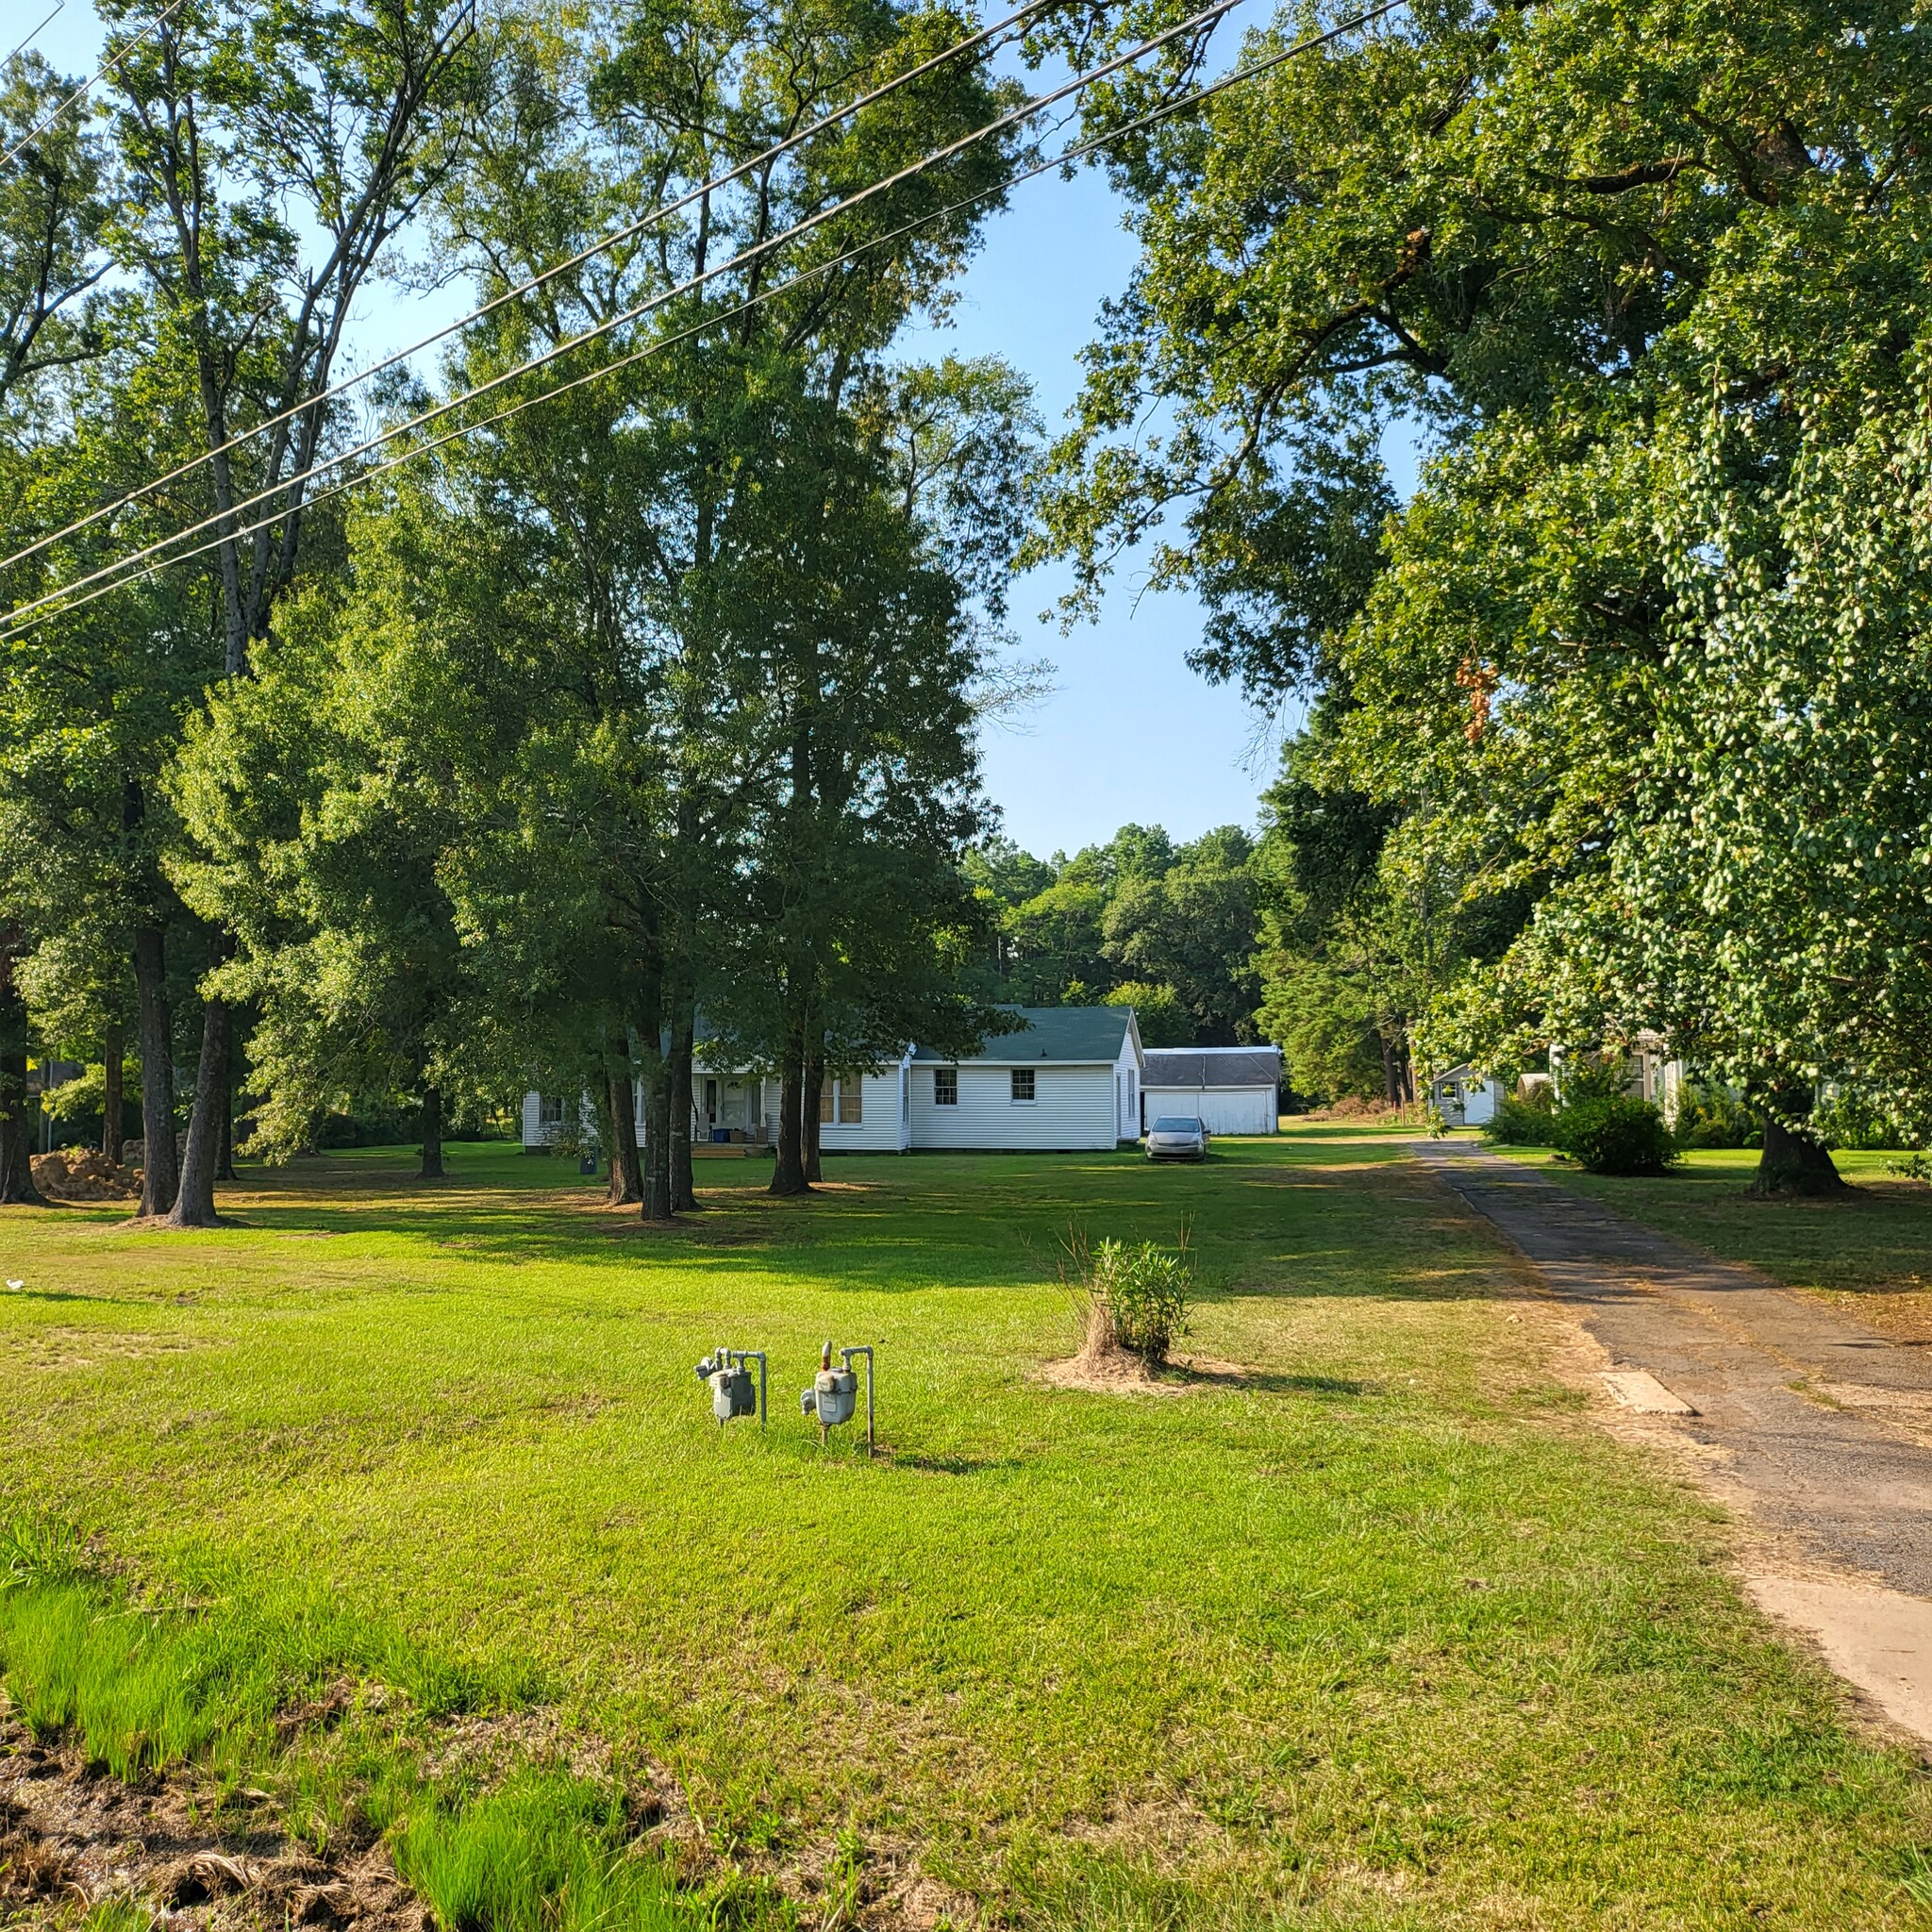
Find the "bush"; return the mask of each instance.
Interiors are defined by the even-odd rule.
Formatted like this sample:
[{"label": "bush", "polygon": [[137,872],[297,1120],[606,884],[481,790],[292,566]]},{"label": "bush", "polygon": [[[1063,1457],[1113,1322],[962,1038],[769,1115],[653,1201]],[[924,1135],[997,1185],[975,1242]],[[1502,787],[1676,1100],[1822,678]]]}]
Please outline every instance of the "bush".
[{"label": "bush", "polygon": [[1680,1098],[1674,1134],[1679,1147],[1707,1148],[1744,1148],[1761,1144],[1762,1123],[1724,1087],[1688,1087]]},{"label": "bush", "polygon": [[1587,1091],[1573,1097],[1567,1094],[1553,1117],[1555,1144],[1590,1172],[1616,1175],[1661,1174],[1679,1158],[1676,1141],[1657,1107],[1626,1094]]},{"label": "bush", "polygon": [[1104,1313],[1116,1344],[1156,1365],[1163,1361],[1173,1341],[1188,1333],[1188,1317],[1192,1299],[1191,1273],[1184,1254],[1164,1250],[1148,1241],[1132,1248],[1109,1238],[1092,1251],[1088,1284],[1097,1308]]},{"label": "bush", "polygon": [[1500,1102],[1493,1117],[1481,1127],[1486,1140],[1504,1144],[1533,1146],[1556,1145],[1556,1119],[1547,1088],[1537,1088],[1526,1095],[1506,1095]]}]

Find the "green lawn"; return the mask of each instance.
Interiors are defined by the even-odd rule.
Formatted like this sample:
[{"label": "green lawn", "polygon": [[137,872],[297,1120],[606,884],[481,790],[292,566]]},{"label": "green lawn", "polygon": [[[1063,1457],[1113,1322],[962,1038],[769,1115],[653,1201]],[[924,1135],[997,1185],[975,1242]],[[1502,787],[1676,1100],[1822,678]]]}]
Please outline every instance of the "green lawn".
[{"label": "green lawn", "polygon": [[[128,1234],[101,1209],[0,1210],[0,1480],[10,1507],[55,1510],[84,1526],[138,1597],[180,1602],[292,1674],[343,1653],[364,1673],[437,1670],[480,1697],[539,1702],[676,1778],[719,1862],[811,1877],[833,1857],[924,1873],[950,1920],[1061,1926],[1876,1927],[1932,1922],[1932,1805],[1914,1759],[1849,1733],[1829,1679],[1774,1641],[1728,1580],[1722,1524],[1661,1470],[1597,1434],[1543,1361],[1548,1319],[1514,1298],[1502,1249],[1403,1159],[1399,1137],[1325,1125],[1266,1142],[1222,1141],[1207,1167],[1152,1170],[1131,1156],[842,1158],[822,1199],[771,1203],[752,1161],[700,1169],[708,1212],[685,1231],[648,1231],[555,1164],[491,1146],[453,1148],[454,1183],[421,1191],[394,1151],[308,1162],[233,1201],[242,1225],[209,1235]],[[1053,1257],[1066,1229],[1171,1239],[1185,1216],[1206,1294],[1188,1350],[1248,1371],[1154,1397],[1053,1389],[1036,1372],[1076,1339]],[[796,1402],[824,1339],[877,1343],[883,1456],[868,1466],[848,1429],[823,1454]],[[773,1424],[716,1429],[690,1366],[718,1341],[772,1351]]]},{"label": "green lawn", "polygon": [[1838,1198],[1754,1199],[1746,1191],[1758,1165],[1757,1150],[1692,1150],[1678,1168],[1661,1178],[1622,1178],[1586,1174],[1541,1149],[1504,1148],[1497,1150],[1642,1222],[1724,1257],[1756,1265],[1788,1285],[1813,1291],[1877,1326],[1917,1340],[1932,1339],[1932,1186],[1890,1174],[1886,1164],[1899,1156],[1841,1150],[1833,1158],[1854,1191]]}]

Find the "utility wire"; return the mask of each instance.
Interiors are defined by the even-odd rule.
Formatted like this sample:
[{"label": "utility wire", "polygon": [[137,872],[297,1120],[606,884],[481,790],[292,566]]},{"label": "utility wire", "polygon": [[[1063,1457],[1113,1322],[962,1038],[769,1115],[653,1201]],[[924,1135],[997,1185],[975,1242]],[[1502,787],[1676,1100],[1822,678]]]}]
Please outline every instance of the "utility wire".
[{"label": "utility wire", "polygon": [[[745,266],[995,133],[1014,125],[1135,61],[1178,37],[1223,16],[1243,0],[1210,0],[1210,5],[1086,73],[1029,100],[843,199],[679,283],[560,341],[490,379],[206,517],[16,608],[8,620],[14,622],[220,525],[255,508],[286,495],[315,475],[339,467],[420,427],[701,288],[708,281]],[[217,543],[249,534],[230,527],[216,539]],[[297,508],[292,503],[267,521],[274,522]]]},{"label": "utility wire", "polygon": [[720,192],[846,119],[948,62],[982,48],[1026,18],[1062,4],[1062,0],[1024,0],[1024,4],[991,25],[941,51],[771,145],[758,154],[537,273],[466,314],[323,391],[230,437],[228,441],[156,477],[0,561],[1,573],[192,473],[294,418],[337,398],[586,262],[639,236],[711,193]]},{"label": "utility wire", "polygon": [[32,142],[107,75],[159,29],[186,1],[170,0],[170,4],[150,21],[134,39],[125,43],[87,80],[58,103],[0,158],[0,168],[8,165]]},{"label": "utility wire", "polygon": [[[1007,179],[926,213],[780,281],[758,294],[536,395],[521,398],[479,421],[464,424],[314,492],[306,502],[308,508],[370,482],[402,465],[625,369],[768,303],[865,255],[1027,181],[1057,171],[1307,53],[1311,52],[1407,4],[1407,0],[1382,0],[1380,4],[1329,28],[1199,87],[1113,129],[1090,138]],[[7,636],[8,641],[56,616],[159,574],[175,563],[184,562],[281,523],[285,512],[280,511],[175,556],[145,562],[145,567],[104,584],[87,577],[20,610],[18,618],[38,612],[31,624],[16,628],[9,619]],[[518,368],[396,430],[396,435],[456,408],[525,371]],[[160,544],[120,560],[95,575],[105,575],[150,558],[153,552],[197,531],[184,531]],[[1070,85],[1089,86],[1115,69],[1119,62],[1111,62]],[[658,306],[693,285],[687,284],[650,306]],[[941,150],[922,165],[930,165],[949,152]],[[84,596],[70,597],[69,592],[91,586]],[[1035,103],[1042,108],[1062,92]],[[1136,58],[1146,47],[1120,58]],[[796,229],[772,239],[783,242]],[[824,212],[834,214],[848,202]],[[58,610],[42,608],[58,601]],[[742,257],[722,266],[735,266]]]},{"label": "utility wire", "polygon": [[66,0],[57,0],[55,7],[36,26],[3,58],[8,61],[25,49],[39,35],[65,8]]}]

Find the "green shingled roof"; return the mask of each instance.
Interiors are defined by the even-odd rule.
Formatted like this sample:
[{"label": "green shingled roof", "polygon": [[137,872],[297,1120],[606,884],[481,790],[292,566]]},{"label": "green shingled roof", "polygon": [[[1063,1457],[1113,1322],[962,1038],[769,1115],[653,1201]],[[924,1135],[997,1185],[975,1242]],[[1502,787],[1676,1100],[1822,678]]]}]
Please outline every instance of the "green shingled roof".
[{"label": "green shingled roof", "polygon": [[[1124,1007],[1052,1008],[1002,1007],[999,1010],[1016,1015],[1027,1023],[1023,1030],[990,1038],[978,1055],[968,1057],[992,1063],[1036,1063],[1042,1060],[1074,1063],[1114,1063],[1121,1052],[1131,1011]],[[920,1045],[912,1057],[920,1061],[946,1061],[949,1058]]]}]

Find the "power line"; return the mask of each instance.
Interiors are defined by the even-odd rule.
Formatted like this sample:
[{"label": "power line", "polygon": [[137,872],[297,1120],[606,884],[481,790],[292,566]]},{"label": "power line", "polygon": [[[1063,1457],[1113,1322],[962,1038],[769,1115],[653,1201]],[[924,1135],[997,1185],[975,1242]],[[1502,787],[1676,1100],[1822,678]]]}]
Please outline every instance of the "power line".
[{"label": "power line", "polygon": [[[369,453],[624,325],[639,320],[721,275],[755,262],[774,250],[991,135],[1026,119],[1233,9],[1242,0],[1211,0],[1208,7],[1044,94],[1038,95],[889,175],[686,280],[552,346],[490,379],[264,489],[23,606],[11,613],[10,624],[173,548],[176,544],[295,490],[310,478]],[[217,545],[249,533],[230,528],[216,539]]]},{"label": "power line", "polygon": [[65,8],[66,0],[57,0],[57,4],[49,13],[33,28],[1,59],[10,60],[25,49],[39,35]]},{"label": "power line", "polygon": [[633,239],[703,198],[729,186],[871,105],[954,59],[986,45],[1024,19],[1061,4],[1061,0],[1029,0],[1002,19],[934,55],[773,144],[760,153],[544,269],[468,313],[322,391],[266,419],[7,558],[0,558],[1,573],[134,504],[297,416],[326,404],[576,267]]},{"label": "power line", "polygon": [[[1404,5],[1408,0],[1382,0],[1380,4],[1317,34],[1203,85],[1113,129],[1090,138],[1007,179],[926,213],[794,275],[732,307],[652,341],[620,358],[531,396],[521,398],[479,421],[464,424],[317,491],[306,501],[308,508],[370,482],[396,468],[628,367],[747,312],[865,255],[1034,178],[1059,170],[1119,141],[1370,24]],[[275,525],[287,512],[279,511],[177,555],[148,561],[156,551],[207,527],[206,523],[125,558],[20,610],[18,617],[33,616],[32,624],[16,629],[9,620],[8,641],[46,621],[221,547]],[[454,409],[576,344],[571,343],[473,390],[362,447],[369,448]],[[1146,44],[1066,85],[1070,88],[1089,86],[1151,48]],[[923,162],[863,192],[866,196],[945,157],[950,150],[941,150]],[[847,201],[771,240],[774,244],[852,204]],[[1065,95],[1064,88],[1015,112],[1036,110]],[[695,281],[670,291],[648,306],[658,307],[696,285]],[[138,562],[145,566],[108,583],[95,581]],[[308,475],[347,459],[346,455],[304,474]],[[719,274],[741,263],[742,255],[721,266]],[[1198,23],[1198,17],[1169,32],[1182,31]],[[69,592],[84,589],[88,593],[75,597]],[[1208,10],[1212,14],[1226,10],[1225,6]],[[982,136],[999,122],[978,131]],[[58,602],[58,609],[43,608]]]},{"label": "power line", "polygon": [[186,1],[171,0],[171,4],[152,19],[133,40],[126,42],[116,52],[88,79],[63,99],[0,158],[0,168],[8,165],[32,142],[110,71],[117,66],[161,27]]}]

